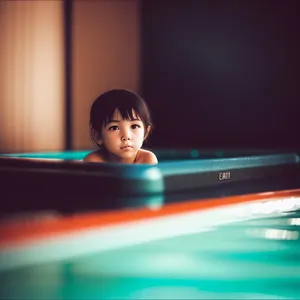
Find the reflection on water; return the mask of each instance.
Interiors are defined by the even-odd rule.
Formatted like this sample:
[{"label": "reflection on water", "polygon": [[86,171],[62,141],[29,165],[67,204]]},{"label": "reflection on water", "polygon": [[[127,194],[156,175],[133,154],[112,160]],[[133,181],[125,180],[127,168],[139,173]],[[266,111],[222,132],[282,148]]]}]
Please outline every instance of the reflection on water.
[{"label": "reflection on water", "polygon": [[1,297],[19,299],[129,299],[300,299],[300,211],[285,212],[281,217],[266,217],[215,227],[209,231],[198,233],[193,233],[115,250],[105,252],[71,260],[60,263],[54,263],[2,273],[0,277],[1,283]]},{"label": "reflection on water", "polygon": [[297,231],[286,230],[270,229],[265,229],[258,231],[258,234],[261,234],[264,238],[268,239],[283,240],[297,240],[299,236]]}]

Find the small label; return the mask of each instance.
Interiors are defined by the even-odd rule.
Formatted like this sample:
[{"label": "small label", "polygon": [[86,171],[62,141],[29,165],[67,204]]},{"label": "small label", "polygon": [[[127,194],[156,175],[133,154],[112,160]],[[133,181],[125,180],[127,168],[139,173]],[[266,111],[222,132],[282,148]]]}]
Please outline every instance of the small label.
[{"label": "small label", "polygon": [[231,173],[229,172],[220,172],[218,177],[219,181],[228,180],[232,179],[231,178]]}]

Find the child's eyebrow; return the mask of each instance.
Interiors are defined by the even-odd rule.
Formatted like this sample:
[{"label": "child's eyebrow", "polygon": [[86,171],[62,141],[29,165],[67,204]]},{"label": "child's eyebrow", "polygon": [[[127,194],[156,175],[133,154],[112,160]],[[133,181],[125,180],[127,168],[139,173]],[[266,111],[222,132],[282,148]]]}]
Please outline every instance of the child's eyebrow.
[{"label": "child's eyebrow", "polygon": [[131,121],[141,121],[141,119],[135,118],[131,119],[129,120]]},{"label": "child's eyebrow", "polygon": [[[118,120],[109,120],[106,125],[107,126],[111,123],[119,123],[122,121]],[[128,120],[131,122],[139,121],[142,122],[140,119],[135,118],[133,119]]]},{"label": "child's eyebrow", "polygon": [[120,120],[109,120],[107,124],[111,123],[120,122]]},{"label": "child's eyebrow", "polygon": [[[118,123],[121,121],[119,120],[109,120],[107,124],[112,123],[116,123],[114,122]],[[132,122],[135,121],[141,121],[141,119],[135,118],[128,120]]]}]

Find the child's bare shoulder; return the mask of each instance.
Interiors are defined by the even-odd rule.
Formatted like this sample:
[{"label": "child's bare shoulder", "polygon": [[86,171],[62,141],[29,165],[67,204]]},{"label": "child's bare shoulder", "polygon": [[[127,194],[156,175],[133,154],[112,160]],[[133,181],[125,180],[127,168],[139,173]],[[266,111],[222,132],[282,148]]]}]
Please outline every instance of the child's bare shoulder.
[{"label": "child's bare shoulder", "polygon": [[140,149],[138,155],[137,163],[144,164],[157,164],[158,162],[156,155],[152,152],[148,150],[142,149]]},{"label": "child's bare shoulder", "polygon": [[87,155],[84,159],[83,161],[86,162],[105,162],[99,150],[92,152]]}]

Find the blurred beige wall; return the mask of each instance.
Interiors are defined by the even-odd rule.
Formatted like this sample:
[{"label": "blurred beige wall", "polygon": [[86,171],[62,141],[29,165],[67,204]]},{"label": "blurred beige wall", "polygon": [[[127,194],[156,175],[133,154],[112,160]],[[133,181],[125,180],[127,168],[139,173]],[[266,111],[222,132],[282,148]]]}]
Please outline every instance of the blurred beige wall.
[{"label": "blurred beige wall", "polygon": [[62,2],[57,0],[40,1],[34,0],[4,1],[0,0],[0,152],[7,152],[57,150],[64,149],[64,132],[63,128],[64,108],[63,27],[63,9]]},{"label": "blurred beige wall", "polygon": [[140,41],[139,10],[139,0],[103,0],[99,1],[91,0],[75,1],[74,5],[73,24],[73,33],[72,37],[73,41],[72,82],[73,86],[72,91],[72,99],[73,145],[74,149],[90,149],[94,146],[91,140],[88,125],[90,108],[92,103],[99,94],[109,89],[116,88],[125,88],[134,90],[139,92],[139,71],[140,67],[139,48]]},{"label": "blurred beige wall", "polygon": [[[0,0],[0,152],[15,152],[59,150],[64,150],[65,117],[64,113],[64,59],[63,4],[61,0],[22,0],[6,1]],[[125,88],[134,90],[138,92],[139,82],[139,34],[139,0],[75,0],[73,9],[72,78],[72,103],[73,145],[74,149],[89,149],[94,146],[90,139],[88,123],[90,106],[95,98],[101,93],[112,88]]]}]

